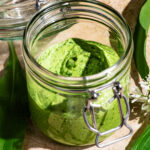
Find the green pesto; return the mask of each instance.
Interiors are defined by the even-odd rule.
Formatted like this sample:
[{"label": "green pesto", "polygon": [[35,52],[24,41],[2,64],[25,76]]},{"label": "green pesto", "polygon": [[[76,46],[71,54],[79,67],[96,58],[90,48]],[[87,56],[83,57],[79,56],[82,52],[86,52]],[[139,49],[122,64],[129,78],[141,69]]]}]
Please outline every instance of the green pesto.
[{"label": "green pesto", "polygon": [[[30,73],[28,71],[27,76],[27,81],[30,100],[30,107],[32,118],[33,120],[43,133],[49,137],[61,143],[69,145],[87,145],[94,144],[96,135],[90,131],[87,127],[84,122],[83,115],[83,108],[88,98],[85,94],[81,95],[67,94],[61,92],[51,87],[46,88],[46,87],[41,86],[42,84],[40,81],[36,82],[35,81]],[[43,52],[37,60],[37,62],[45,68],[54,73],[59,75],[68,76],[78,77],[82,76],[95,74],[102,71],[107,68],[111,66],[117,62],[119,58],[118,54],[111,48],[105,45],[95,42],[91,41],[87,41],[79,39],[69,39],[57,44],[52,46]],[[117,101],[114,101],[111,105],[108,101],[113,95],[112,89],[108,88],[100,92],[99,100],[94,103],[100,104],[102,107],[98,109],[95,109],[95,112],[97,124],[97,128],[102,132],[115,127],[120,124],[120,116]],[[124,92],[127,97],[128,92],[129,72],[126,72],[120,81],[124,89]],[[91,117],[89,112],[87,112],[87,117],[91,125]],[[100,137],[100,141],[104,140],[107,136]],[[125,108],[125,104],[123,102],[123,108]]]},{"label": "green pesto", "polygon": [[58,44],[52,46],[43,53],[38,59],[38,63],[48,70],[58,75],[77,77],[78,77],[90,75],[98,73],[116,63],[119,58],[118,54],[111,48],[105,45],[103,45],[99,43],[91,41],[87,41],[79,39],[73,38],[75,39],[68,39]]}]

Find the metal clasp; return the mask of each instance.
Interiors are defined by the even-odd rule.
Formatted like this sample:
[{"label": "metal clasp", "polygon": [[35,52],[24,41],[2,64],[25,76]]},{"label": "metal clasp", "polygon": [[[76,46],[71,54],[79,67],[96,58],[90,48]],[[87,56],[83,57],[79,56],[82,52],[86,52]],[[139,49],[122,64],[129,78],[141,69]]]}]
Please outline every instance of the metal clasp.
[{"label": "metal clasp", "polygon": [[[83,110],[83,114],[84,120],[88,128],[93,132],[97,134],[96,138],[95,143],[97,147],[102,148],[112,144],[120,141],[125,139],[129,137],[133,132],[132,128],[127,124],[127,120],[130,114],[130,107],[127,99],[125,95],[123,95],[123,90],[121,84],[119,82],[115,82],[114,81],[112,89],[114,94],[114,96],[107,102],[111,103],[115,100],[117,100],[119,108],[120,115],[121,121],[120,125],[116,127],[111,129],[104,132],[101,132],[97,130],[96,124],[96,120],[95,115],[94,108],[100,108],[101,106],[97,104],[93,104],[92,101],[96,101],[99,95],[99,94],[93,91],[91,94],[92,95],[90,99],[89,98]],[[123,127],[124,125],[129,131],[129,133],[128,134],[109,142],[105,143],[99,143],[99,141],[100,137],[113,132],[117,130],[118,130]],[[90,125],[87,119],[86,112],[88,109],[91,112],[92,120],[93,127]],[[122,107],[121,102],[121,97],[124,101],[126,106],[127,112],[125,116],[124,116]]]},{"label": "metal clasp", "polygon": [[47,0],[36,0],[36,10],[40,10],[41,8],[41,4],[45,4],[49,1]]}]

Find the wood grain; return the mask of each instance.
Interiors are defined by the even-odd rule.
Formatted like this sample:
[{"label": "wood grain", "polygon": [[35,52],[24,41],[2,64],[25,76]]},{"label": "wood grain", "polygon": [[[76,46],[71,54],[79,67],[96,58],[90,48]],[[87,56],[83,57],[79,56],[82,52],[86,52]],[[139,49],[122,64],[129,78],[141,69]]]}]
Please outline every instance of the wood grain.
[{"label": "wood grain", "polygon": [[[23,148],[23,150],[97,150],[99,149],[95,146],[81,147],[76,147],[66,146],[58,143],[54,141],[42,134],[36,126],[30,121],[25,137]],[[148,118],[150,118],[148,115],[144,114],[144,112],[141,112],[141,104],[137,103],[133,104],[130,104],[131,108],[131,114],[128,122],[134,130],[134,135],[126,140],[125,140],[102,149],[105,150],[130,150],[132,145],[135,140],[141,133],[145,128],[146,126],[150,121]],[[138,17],[138,13],[142,5],[144,0],[100,0],[103,2],[111,6],[117,10],[124,16],[130,27],[132,31],[133,34],[136,23],[137,17]],[[132,93],[132,87],[133,89],[140,79],[135,68],[134,63],[133,61],[132,64],[132,68],[131,91]],[[127,133],[126,129],[122,128],[122,129],[116,132],[105,141],[107,141],[111,140],[115,138],[123,135]],[[1,51],[3,49],[8,49],[8,45],[6,43],[2,44],[2,41],[0,44],[1,45],[0,50],[0,58],[2,57],[6,59],[8,57],[8,53],[5,51]],[[16,47],[18,55],[22,65],[23,65],[22,58],[22,54],[20,50],[22,46],[20,42],[15,42]],[[147,59],[150,67],[150,31],[148,36],[147,43]],[[1,59],[0,60],[0,70],[4,67],[2,63]],[[1,54],[2,52],[3,54],[2,56]]]},{"label": "wood grain", "polygon": [[[58,143],[50,139],[41,133],[37,127],[31,121],[28,128],[25,139],[24,143],[23,150],[97,150],[99,149],[95,146],[83,147],[76,147],[66,146]],[[134,133],[132,137],[128,138],[128,139],[115,144],[102,149],[107,150],[116,150],[120,149],[121,150],[126,150],[124,149],[130,150],[132,144],[135,140],[140,134],[142,132],[146,125],[149,121],[148,119],[145,119],[146,117],[143,118],[144,114],[141,110],[141,105],[138,103],[133,104],[135,105],[131,104],[131,113],[130,118],[128,122],[132,127],[134,129]],[[138,15],[138,13],[143,3],[143,0],[123,0],[125,1],[119,0],[100,0],[103,2],[111,6],[119,11],[126,19],[133,33]],[[137,84],[140,79],[137,73],[133,61],[132,66],[132,77],[134,77],[131,81],[131,89]],[[126,128],[125,130],[124,128],[119,131],[118,131],[106,140],[107,141],[111,140],[115,138],[123,135],[127,133]],[[149,50],[150,48],[150,36],[149,34],[149,39],[147,43],[148,47]],[[149,51],[147,49],[148,53],[148,59],[150,59]]]}]

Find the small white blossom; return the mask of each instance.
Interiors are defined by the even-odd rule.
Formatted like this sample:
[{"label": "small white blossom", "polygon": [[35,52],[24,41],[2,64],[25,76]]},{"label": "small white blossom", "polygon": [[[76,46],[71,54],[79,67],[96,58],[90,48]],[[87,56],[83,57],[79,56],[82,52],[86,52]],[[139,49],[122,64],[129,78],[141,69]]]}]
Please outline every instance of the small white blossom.
[{"label": "small white blossom", "polygon": [[137,99],[133,99],[131,103],[133,103],[137,101]]},{"label": "small white blossom", "polygon": [[150,82],[150,77],[149,78],[148,76],[147,81]]},{"label": "small white blossom", "polygon": [[133,92],[137,94],[142,95],[142,94],[141,90],[137,87],[136,86],[133,90]]},{"label": "small white blossom", "polygon": [[142,110],[144,110],[148,112],[150,112],[150,105],[143,104],[142,106]]},{"label": "small white blossom", "polygon": [[141,97],[142,96],[134,94],[130,96],[134,98],[137,99]]},{"label": "small white blossom", "polygon": [[141,86],[148,85],[148,82],[144,81],[140,81],[139,83]]},{"label": "small white blossom", "polygon": [[145,111],[150,112],[150,77],[149,77],[145,80],[147,81],[140,81],[139,83],[142,89],[142,92],[137,86],[133,91],[134,94],[130,95],[130,96],[132,99],[132,103],[137,102],[142,102],[143,104],[142,103],[142,107],[141,109]]}]

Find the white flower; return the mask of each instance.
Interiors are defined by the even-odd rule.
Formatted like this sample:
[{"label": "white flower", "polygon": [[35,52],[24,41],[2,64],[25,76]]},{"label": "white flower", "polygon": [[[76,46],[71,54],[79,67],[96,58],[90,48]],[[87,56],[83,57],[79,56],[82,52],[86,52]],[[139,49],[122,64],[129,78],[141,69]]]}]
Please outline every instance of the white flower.
[{"label": "white flower", "polygon": [[138,95],[134,94],[130,96],[132,97],[136,99],[137,99],[141,97],[141,95]]},{"label": "white flower", "polygon": [[150,99],[148,99],[148,103],[150,104]]},{"label": "white flower", "polygon": [[137,87],[133,90],[133,94],[129,96],[132,98],[132,103],[137,102],[142,102],[143,104],[142,103],[142,107],[141,109],[145,111],[150,112],[150,77],[149,77],[145,80],[147,81],[140,81],[139,83],[142,89],[142,91]]},{"label": "white flower", "polygon": [[148,82],[144,81],[140,81],[139,84],[142,85],[148,85]]},{"label": "white flower", "polygon": [[148,76],[147,81],[150,82],[150,77],[149,78]]},{"label": "white flower", "polygon": [[150,112],[150,105],[143,104],[142,106],[142,110],[144,110],[148,112]]}]

